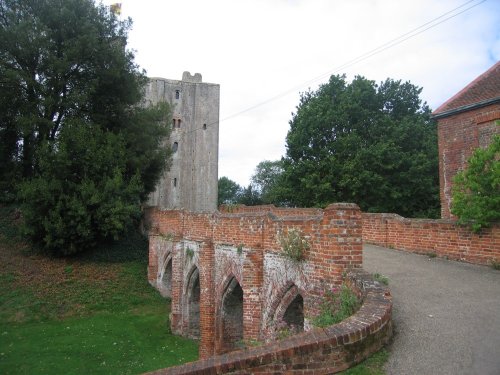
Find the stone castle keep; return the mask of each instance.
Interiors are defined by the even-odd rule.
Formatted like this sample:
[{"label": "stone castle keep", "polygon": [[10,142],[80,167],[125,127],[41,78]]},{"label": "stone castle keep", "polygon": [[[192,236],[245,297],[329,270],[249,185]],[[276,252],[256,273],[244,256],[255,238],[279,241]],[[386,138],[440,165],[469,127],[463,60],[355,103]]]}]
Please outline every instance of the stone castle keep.
[{"label": "stone castle keep", "polygon": [[169,142],[173,151],[171,168],[162,176],[155,192],[151,195],[147,205],[166,209],[183,208],[189,211],[214,212],[217,208],[218,158],[219,108],[220,87],[216,84],[203,83],[200,73],[192,76],[189,72],[184,72],[181,81],[158,78],[152,78],[146,88],[145,98],[147,103],[154,104],[161,102],[166,102],[170,105],[172,112],[172,130]]}]

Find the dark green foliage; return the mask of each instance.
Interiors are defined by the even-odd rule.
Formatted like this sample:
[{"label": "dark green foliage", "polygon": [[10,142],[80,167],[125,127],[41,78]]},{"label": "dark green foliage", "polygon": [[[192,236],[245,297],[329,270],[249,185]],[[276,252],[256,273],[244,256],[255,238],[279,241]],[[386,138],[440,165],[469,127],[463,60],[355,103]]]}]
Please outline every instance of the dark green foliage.
[{"label": "dark green foliage", "polygon": [[355,202],[366,212],[393,212],[409,217],[436,217],[439,213],[437,139],[436,125],[430,118],[430,109],[418,99],[421,89],[407,82],[387,80],[379,85],[362,77],[356,77],[351,83],[347,83],[344,76],[332,76],[327,84],[322,85],[316,92],[307,92],[302,94],[297,110],[290,122],[290,129],[287,136],[287,153],[283,161],[283,173],[280,178],[278,199],[290,205],[321,207],[333,202]]},{"label": "dark green foliage", "polygon": [[279,196],[280,180],[283,170],[281,160],[272,161],[264,160],[258,164],[251,178],[252,184],[259,193],[261,199],[264,204],[269,204],[273,203],[281,206],[283,202],[279,202]]},{"label": "dark green foliage", "polygon": [[259,205],[263,204],[260,193],[252,184],[249,184],[246,188],[242,188],[241,192],[238,199],[238,203],[243,204],[247,206],[252,206]]},{"label": "dark green foliage", "polygon": [[221,177],[218,181],[218,205],[225,204],[243,204],[249,206],[259,205],[262,204],[261,196],[259,191],[250,183],[245,189],[235,182],[226,177]]},{"label": "dark green foliage", "polygon": [[239,196],[241,192],[241,186],[227,177],[224,176],[219,178],[218,183],[218,206],[225,204],[235,204],[238,202]]},{"label": "dark green foliage", "polygon": [[469,160],[467,169],[457,174],[454,180],[452,205],[451,212],[459,218],[459,223],[470,225],[475,232],[479,232],[482,228],[490,226],[492,223],[500,221],[500,136],[496,135],[493,139],[491,144],[485,149],[477,148]]},{"label": "dark green foliage", "polygon": [[22,208],[25,224],[25,233],[37,243],[41,244],[46,249],[65,255],[71,254],[90,247],[107,238],[116,238],[140,216],[138,201],[142,188],[138,174],[129,180],[125,179],[126,162],[124,142],[120,136],[102,130],[98,127],[90,127],[77,123],[66,124],[59,137],[57,144],[58,152],[53,152],[48,146],[41,148],[38,154],[39,161],[38,174],[20,186],[20,196],[24,203]]},{"label": "dark green foliage", "polygon": [[226,177],[219,178],[218,187],[218,204],[243,204],[249,206],[264,204],[278,204],[279,196],[277,192],[281,187],[278,181],[282,173],[282,161],[270,161],[266,160],[259,163],[256,168],[254,173],[251,178],[251,182],[247,187],[243,187]]},{"label": "dark green foliage", "polygon": [[4,200],[13,198],[19,188],[28,235],[45,248],[60,254],[70,254],[87,248],[103,238],[117,238],[138,215],[141,203],[153,189],[169,158],[169,151],[162,146],[162,141],[169,133],[168,125],[169,110],[165,103],[146,109],[141,104],[143,88],[147,79],[134,63],[134,55],[126,49],[127,33],[132,21],[120,21],[103,6],[96,6],[92,0],[0,0],[0,191]]}]

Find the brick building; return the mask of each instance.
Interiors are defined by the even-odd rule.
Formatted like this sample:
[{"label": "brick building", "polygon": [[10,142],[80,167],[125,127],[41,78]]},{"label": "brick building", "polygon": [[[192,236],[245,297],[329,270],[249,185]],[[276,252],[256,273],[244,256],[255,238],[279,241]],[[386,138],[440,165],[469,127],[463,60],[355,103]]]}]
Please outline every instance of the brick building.
[{"label": "brick building", "polygon": [[433,116],[438,122],[439,162],[440,184],[441,218],[452,218],[450,210],[452,193],[453,177],[460,171],[466,168],[467,161],[477,147],[487,147],[491,142],[493,135],[500,133],[500,127],[496,123],[500,118],[500,62],[498,62],[487,71],[481,75],[434,111]]}]

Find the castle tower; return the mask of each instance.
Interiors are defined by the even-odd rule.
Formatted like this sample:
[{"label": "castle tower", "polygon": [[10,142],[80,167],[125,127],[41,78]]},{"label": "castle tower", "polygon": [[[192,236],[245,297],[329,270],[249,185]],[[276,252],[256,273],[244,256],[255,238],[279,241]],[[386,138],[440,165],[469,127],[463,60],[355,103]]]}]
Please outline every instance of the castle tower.
[{"label": "castle tower", "polygon": [[201,74],[197,73],[193,76],[188,72],[184,72],[181,81],[158,78],[151,78],[146,88],[145,98],[147,103],[154,104],[164,101],[170,104],[172,112],[172,131],[169,141],[173,151],[171,169],[164,173],[157,186],[156,191],[151,194],[148,201],[148,205],[157,206],[162,209],[178,209],[182,208],[194,212],[206,212],[217,211],[218,161],[219,106],[220,100],[220,88],[219,84],[203,83]]}]

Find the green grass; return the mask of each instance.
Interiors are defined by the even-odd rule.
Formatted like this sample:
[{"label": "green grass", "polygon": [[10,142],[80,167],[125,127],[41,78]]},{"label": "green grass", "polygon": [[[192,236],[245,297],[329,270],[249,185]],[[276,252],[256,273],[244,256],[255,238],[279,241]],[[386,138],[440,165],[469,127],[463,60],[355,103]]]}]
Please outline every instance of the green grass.
[{"label": "green grass", "polygon": [[0,373],[5,374],[134,374],[179,364],[197,359],[196,349],[190,340],[181,339],[169,334],[165,326],[165,319],[157,314],[138,315],[126,313],[116,314],[98,314],[83,318],[73,318],[60,321],[50,321],[9,325],[0,325]]},{"label": "green grass", "polygon": [[[0,205],[0,374],[135,374],[197,360],[197,342],[171,335],[168,322],[169,302],[161,297],[147,282],[147,241],[137,233],[130,233],[128,237],[118,242],[104,245],[90,252],[71,258],[51,258],[41,255],[23,243],[16,226],[12,224],[13,209]],[[358,366],[341,373],[345,375],[381,375],[388,355],[383,349]]]},{"label": "green grass", "polygon": [[52,258],[38,253],[22,242],[12,218],[14,209],[0,205],[0,374],[135,374],[175,365],[198,359],[197,343],[170,334],[168,318],[170,303],[159,295],[147,282],[147,241],[140,234],[132,232],[121,241],[104,245],[85,254],[69,258]]},{"label": "green grass", "polygon": [[383,284],[384,285],[388,285],[389,283],[389,278],[386,276],[382,274],[378,273],[374,273],[373,276],[374,280],[375,280]]},{"label": "green grass", "polygon": [[340,374],[345,375],[385,375],[383,368],[384,364],[388,361],[389,354],[386,349],[381,349],[380,351],[374,354],[366,360],[358,365],[340,373]]}]

